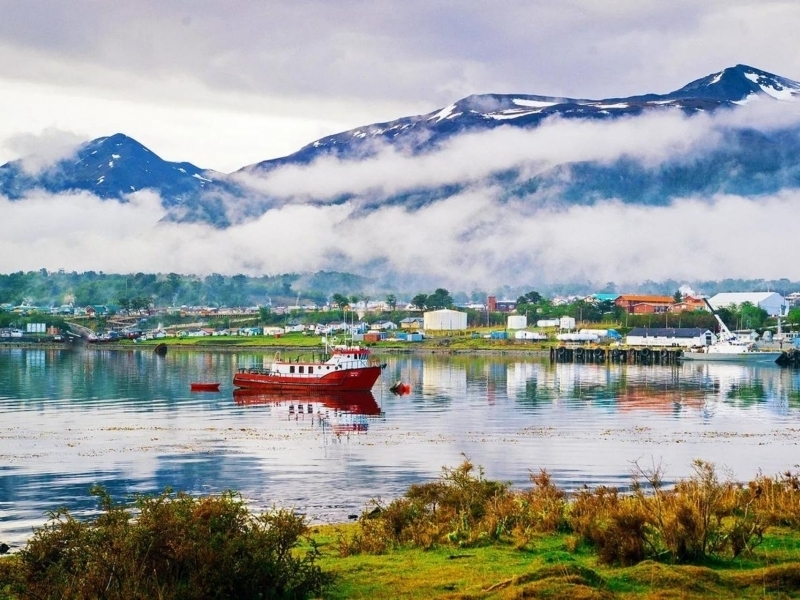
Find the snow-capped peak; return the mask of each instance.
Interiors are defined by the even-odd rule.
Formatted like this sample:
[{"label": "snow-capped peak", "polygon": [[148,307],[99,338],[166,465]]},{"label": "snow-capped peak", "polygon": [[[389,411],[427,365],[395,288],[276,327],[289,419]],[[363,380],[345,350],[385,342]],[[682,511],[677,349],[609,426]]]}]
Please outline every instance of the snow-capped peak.
[{"label": "snow-capped peak", "polygon": [[796,96],[800,95],[800,83],[774,76],[770,76],[764,73],[753,70],[744,72],[744,77],[756,84],[766,94],[778,100],[789,101],[794,100]]}]

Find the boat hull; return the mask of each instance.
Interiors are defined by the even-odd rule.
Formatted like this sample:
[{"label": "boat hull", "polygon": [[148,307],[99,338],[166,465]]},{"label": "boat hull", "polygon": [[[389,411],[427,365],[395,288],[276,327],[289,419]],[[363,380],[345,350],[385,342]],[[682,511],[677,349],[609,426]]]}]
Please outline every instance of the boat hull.
[{"label": "boat hull", "polygon": [[337,370],[318,377],[283,375],[285,374],[250,372],[246,369],[235,374],[233,380],[233,385],[238,388],[277,391],[303,391],[314,390],[347,391],[370,391],[381,374],[381,366],[370,366],[361,368]]},{"label": "boat hull", "polygon": [[765,364],[775,363],[782,354],[781,352],[766,352],[724,353],[686,352],[682,355],[682,360],[693,361],[755,363],[767,363]]}]

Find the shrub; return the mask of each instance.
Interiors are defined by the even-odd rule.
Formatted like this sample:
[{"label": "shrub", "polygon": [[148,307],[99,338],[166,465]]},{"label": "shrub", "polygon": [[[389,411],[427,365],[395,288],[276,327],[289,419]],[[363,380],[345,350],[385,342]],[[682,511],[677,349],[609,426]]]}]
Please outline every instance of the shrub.
[{"label": "shrub", "polygon": [[538,534],[565,531],[569,528],[565,514],[567,504],[566,493],[556,487],[546,470],[540,470],[538,474],[530,474],[530,480],[533,485],[531,489],[512,493],[505,493],[494,496],[488,504],[482,526],[483,530],[493,539],[499,539],[509,533],[520,547],[524,547]]},{"label": "shrub", "polygon": [[698,460],[693,463],[695,475],[676,483],[672,489],[666,489],[663,483],[663,472],[660,466],[647,470],[636,465],[632,495],[622,497],[615,488],[600,487],[593,491],[585,489],[576,495],[569,508],[569,522],[576,534],[596,548],[602,561],[630,565],[646,558],[668,558],[673,562],[699,562],[711,556],[732,557],[751,550],[761,542],[766,522],[757,512],[754,503],[757,497],[751,492],[752,484],[746,488],[728,480],[721,481],[713,464]]},{"label": "shrub", "polygon": [[285,510],[274,510],[257,516],[250,513],[239,496],[231,492],[215,497],[193,498],[185,494],[172,495],[169,489],[159,496],[136,496],[133,509],[114,504],[103,489],[92,490],[100,499],[102,511],[97,518],[85,522],[75,519],[65,510],[56,511],[19,554],[14,568],[5,570],[1,580],[17,598],[118,598],[123,599],[170,598],[300,598],[319,593],[331,580],[315,563],[318,554],[315,547],[302,551],[297,547],[307,529],[304,518]]},{"label": "shrub", "polygon": [[760,544],[766,525],[771,522],[796,523],[799,518],[800,482],[796,476],[785,475],[781,480],[762,477],[744,486],[720,478],[713,464],[698,460],[693,463],[694,475],[668,488],[664,485],[661,466],[643,469],[637,464],[634,472],[632,493],[622,496],[616,488],[600,487],[593,490],[585,488],[568,500],[566,494],[557,488],[546,470],[531,475],[532,488],[522,491],[511,491],[507,484],[486,480],[481,469],[476,470],[468,459],[454,469],[444,468],[440,481],[411,486],[405,496],[385,506],[376,501],[372,510],[365,511],[359,520],[359,530],[348,539],[339,539],[340,554],[345,555],[361,552],[382,553],[404,544],[425,548],[445,543],[461,546],[512,539],[518,547],[524,547],[540,533],[570,532],[595,548],[603,562],[630,565],[647,558],[668,559],[674,562],[698,562],[710,557],[736,557]]},{"label": "shrub", "polygon": [[647,534],[648,517],[634,498],[620,496],[618,489],[601,486],[592,491],[586,488],[577,493],[569,507],[569,522],[575,533],[597,549],[601,562],[627,565],[634,564],[642,560],[652,551]]},{"label": "shrub", "polygon": [[[648,544],[657,555],[665,553],[675,562],[694,562],[704,560],[710,555],[735,557],[745,550],[750,550],[760,543],[766,525],[753,508],[751,495],[730,480],[721,481],[713,464],[700,460],[694,460],[693,467],[695,474],[687,479],[677,482],[673,490],[664,490],[662,473],[660,466],[647,471],[639,467],[634,482],[634,497],[647,517],[648,527]],[[641,485],[640,477],[645,480],[646,486]]]},{"label": "shrub", "polygon": [[800,475],[787,471],[778,478],[771,478],[760,475],[748,484],[748,491],[754,500],[754,506],[760,517],[770,524],[786,526],[796,529],[800,528]]},{"label": "shrub", "polygon": [[492,527],[487,525],[486,514],[491,512],[493,503],[504,497],[508,490],[508,485],[483,478],[483,470],[479,468],[476,476],[472,463],[465,459],[460,465],[452,469],[444,467],[441,481],[411,485],[404,497],[385,505],[373,500],[372,510],[365,510],[359,518],[359,531],[348,538],[339,538],[339,549],[341,556],[360,552],[381,553],[400,544],[408,543],[418,547],[429,548],[440,543],[451,543],[463,546],[494,538]]}]

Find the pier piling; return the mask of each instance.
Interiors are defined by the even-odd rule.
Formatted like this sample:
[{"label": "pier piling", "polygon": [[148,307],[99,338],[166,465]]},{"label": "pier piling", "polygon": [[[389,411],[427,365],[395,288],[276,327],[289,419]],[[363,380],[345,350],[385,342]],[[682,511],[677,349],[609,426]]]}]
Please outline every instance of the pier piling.
[{"label": "pier piling", "polygon": [[673,365],[678,363],[683,353],[682,349],[670,348],[653,348],[645,347],[639,348],[629,347],[607,348],[602,347],[564,346],[550,349],[550,362],[567,363],[585,363],[602,364],[606,363],[627,364]]}]

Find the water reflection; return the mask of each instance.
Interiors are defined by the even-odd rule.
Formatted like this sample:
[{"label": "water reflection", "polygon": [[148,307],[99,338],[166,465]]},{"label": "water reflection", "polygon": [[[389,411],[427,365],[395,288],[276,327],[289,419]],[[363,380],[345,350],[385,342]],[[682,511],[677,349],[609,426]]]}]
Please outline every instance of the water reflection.
[{"label": "water reflection", "polygon": [[380,415],[381,411],[372,392],[355,391],[343,392],[332,391],[292,392],[287,391],[275,392],[267,392],[255,389],[234,389],[233,394],[233,400],[240,406],[255,405],[266,405],[279,407],[288,406],[289,413],[304,414],[313,414],[316,406],[316,413],[321,413],[325,409],[363,415]]},{"label": "water reflection", "polygon": [[[545,467],[563,487],[574,488],[584,484],[627,485],[633,460],[663,461],[671,478],[687,475],[693,458],[703,458],[729,467],[740,479],[795,468],[800,417],[800,371],[775,367],[701,363],[672,366],[551,364],[547,361],[508,356],[387,356],[384,374],[372,393],[316,396],[233,391],[230,381],[237,366],[265,360],[262,353],[207,353],[171,352],[160,358],[151,352],[75,351],[0,349],[0,541],[23,540],[49,509],[65,504],[83,514],[97,508],[87,489],[98,482],[118,496],[138,492],[157,492],[168,486],[198,494],[238,489],[255,507],[294,506],[316,521],[341,521],[375,497],[391,498],[403,493],[410,483],[432,479],[467,456],[485,468],[487,476],[526,486],[529,472]],[[191,381],[223,381],[220,393],[191,394]],[[387,389],[400,380],[409,386],[409,394],[393,395]]]}]

